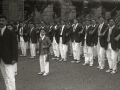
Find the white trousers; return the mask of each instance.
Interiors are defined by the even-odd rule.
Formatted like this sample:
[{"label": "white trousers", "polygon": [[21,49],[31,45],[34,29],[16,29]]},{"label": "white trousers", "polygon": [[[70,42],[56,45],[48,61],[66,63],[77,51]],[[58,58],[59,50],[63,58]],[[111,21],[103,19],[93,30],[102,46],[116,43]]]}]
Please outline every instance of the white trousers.
[{"label": "white trousers", "polygon": [[14,66],[15,73],[17,73],[17,63],[15,63]]},{"label": "white trousers", "polygon": [[40,65],[40,71],[43,72],[45,71],[45,73],[49,73],[49,62],[46,62],[47,54],[45,55],[40,55],[39,59]]},{"label": "white trousers", "polygon": [[109,69],[117,70],[117,58],[118,52],[114,51],[111,47],[111,44],[109,42],[108,47],[106,52],[109,66]]},{"label": "white trousers", "polygon": [[80,60],[80,43],[76,43],[75,41],[73,42],[72,43],[73,54],[73,58],[76,60]]},{"label": "white trousers", "polygon": [[104,68],[105,66],[105,56],[106,52],[104,48],[100,46],[100,48],[98,54],[98,61],[99,67]]},{"label": "white trousers", "polygon": [[31,56],[36,56],[36,44],[32,43],[30,43],[30,48]]},{"label": "white trousers", "polygon": [[72,43],[71,39],[69,42],[69,46],[70,54],[71,56],[73,54]]},{"label": "white trousers", "polygon": [[86,40],[84,43],[83,51],[84,49],[85,62],[87,64],[93,65],[93,47],[87,46],[86,44]]},{"label": "white trousers", "polygon": [[82,42],[80,42],[80,57],[83,53],[83,51]]},{"label": "white trousers", "polygon": [[51,54],[55,53],[53,51],[53,46],[50,46],[49,51],[50,49],[50,54]]},{"label": "white trousers", "polygon": [[53,39],[53,43],[52,43],[54,55],[57,57],[59,57],[60,54],[59,49],[59,45],[56,41],[54,36]]},{"label": "white trousers", "polygon": [[62,44],[62,37],[60,37],[59,47],[60,53],[62,59],[67,60],[67,57],[68,45],[64,44]]},{"label": "white trousers", "polygon": [[96,57],[98,56],[97,51],[97,46],[94,46],[93,49],[93,56]]},{"label": "white trousers", "polygon": [[0,68],[5,82],[6,90],[16,90],[15,79],[15,72],[14,65],[10,64],[5,64],[1,59]]},{"label": "white trousers", "polygon": [[22,41],[20,41],[20,45],[21,49],[23,55],[26,55],[26,42]]},{"label": "white trousers", "polygon": [[118,52],[118,60],[117,60],[119,63],[120,59],[120,49]]}]

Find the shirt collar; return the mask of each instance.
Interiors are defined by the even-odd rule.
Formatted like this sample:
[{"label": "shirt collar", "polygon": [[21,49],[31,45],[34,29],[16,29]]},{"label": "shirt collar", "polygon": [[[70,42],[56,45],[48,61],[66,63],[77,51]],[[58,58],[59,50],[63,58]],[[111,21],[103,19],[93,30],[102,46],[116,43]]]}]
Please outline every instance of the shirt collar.
[{"label": "shirt collar", "polygon": [[116,26],[114,25],[111,27],[110,28],[112,29]]},{"label": "shirt collar", "polygon": [[46,35],[42,36],[42,40],[43,40],[45,36]]}]

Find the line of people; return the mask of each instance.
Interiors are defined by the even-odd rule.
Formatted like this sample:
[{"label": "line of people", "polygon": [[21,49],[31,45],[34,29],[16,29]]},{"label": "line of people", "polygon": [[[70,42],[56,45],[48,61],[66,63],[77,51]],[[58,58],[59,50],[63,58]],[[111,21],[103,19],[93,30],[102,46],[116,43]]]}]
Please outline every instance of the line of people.
[{"label": "line of people", "polygon": [[94,59],[98,58],[98,66],[97,68],[101,69],[101,70],[105,68],[105,62],[106,58],[108,60],[109,68],[106,72],[116,73],[117,71],[117,63],[120,59],[120,54],[119,56],[120,50],[119,51],[120,45],[120,41],[119,39],[120,35],[120,30],[118,26],[116,24],[114,19],[112,19],[112,18],[107,21],[107,24],[105,17],[101,16],[100,15],[98,22],[94,19],[91,20],[89,19],[84,20],[80,21],[77,19],[72,20],[74,21],[67,21],[63,20],[59,21],[51,21],[48,23],[44,22],[46,21],[41,21],[41,22],[36,24],[31,22],[27,24],[23,23],[25,22],[18,22],[20,23],[16,24],[16,28],[15,31],[18,36],[18,40],[20,43],[20,45],[22,53],[23,54],[19,56],[25,56],[27,55],[26,51],[27,45],[26,43],[28,42],[30,43],[30,47],[31,57],[29,58],[35,58],[36,56],[36,50],[37,46],[39,48],[38,42],[40,37],[40,32],[41,30],[45,30],[46,32],[46,36],[49,37],[52,43],[52,45],[50,48],[50,55],[54,55],[54,58],[51,58],[61,61],[67,61],[67,58],[68,50],[71,56],[73,53],[73,61],[72,59],[71,63],[80,63],[82,55],[85,59],[84,60],[84,64],[82,65],[86,65],[89,64],[89,66],[93,66],[94,62]]}]

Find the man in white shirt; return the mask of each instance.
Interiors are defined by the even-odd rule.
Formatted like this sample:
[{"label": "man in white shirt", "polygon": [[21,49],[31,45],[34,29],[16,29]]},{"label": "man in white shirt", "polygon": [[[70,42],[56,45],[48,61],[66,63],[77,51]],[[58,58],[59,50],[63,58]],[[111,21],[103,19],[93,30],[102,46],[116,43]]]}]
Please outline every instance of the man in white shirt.
[{"label": "man in white shirt", "polygon": [[18,61],[18,46],[17,37],[14,31],[12,31],[6,28],[7,19],[6,16],[1,15],[0,18],[0,67],[2,74],[3,77],[5,82],[6,90],[16,90],[15,77],[15,70],[14,66],[15,68],[14,64]]}]

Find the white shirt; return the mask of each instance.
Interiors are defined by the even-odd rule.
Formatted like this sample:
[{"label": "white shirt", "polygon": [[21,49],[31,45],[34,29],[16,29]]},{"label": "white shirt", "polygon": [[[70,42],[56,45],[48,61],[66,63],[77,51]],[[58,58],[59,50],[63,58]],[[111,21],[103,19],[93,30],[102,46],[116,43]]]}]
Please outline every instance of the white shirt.
[{"label": "white shirt", "polygon": [[[91,25],[87,26],[86,25],[86,30],[88,30],[88,29],[90,26]],[[83,39],[86,39],[87,33],[85,33],[85,38]]]},{"label": "white shirt", "polygon": [[2,29],[1,27],[1,37],[3,35],[6,28],[6,27],[5,25]]},{"label": "white shirt", "polygon": [[110,36],[112,32],[112,30],[115,26],[115,25],[109,28],[108,40],[109,42],[110,40]]},{"label": "white shirt", "polygon": [[78,22],[75,26],[74,24],[73,31],[75,32],[76,29],[78,25]]},{"label": "white shirt", "polygon": [[33,26],[31,29],[31,33],[34,28]]},{"label": "white shirt", "polygon": [[19,33],[22,34],[23,34],[23,27],[21,27]]},{"label": "white shirt", "polygon": [[61,34],[59,35],[62,35],[64,27],[66,26],[64,25],[63,24]]},{"label": "white shirt", "polygon": [[42,38],[42,41],[44,39],[45,35],[40,37]]},{"label": "white shirt", "polygon": [[98,28],[98,35],[100,35],[101,30],[103,26],[104,22],[100,24]]}]

